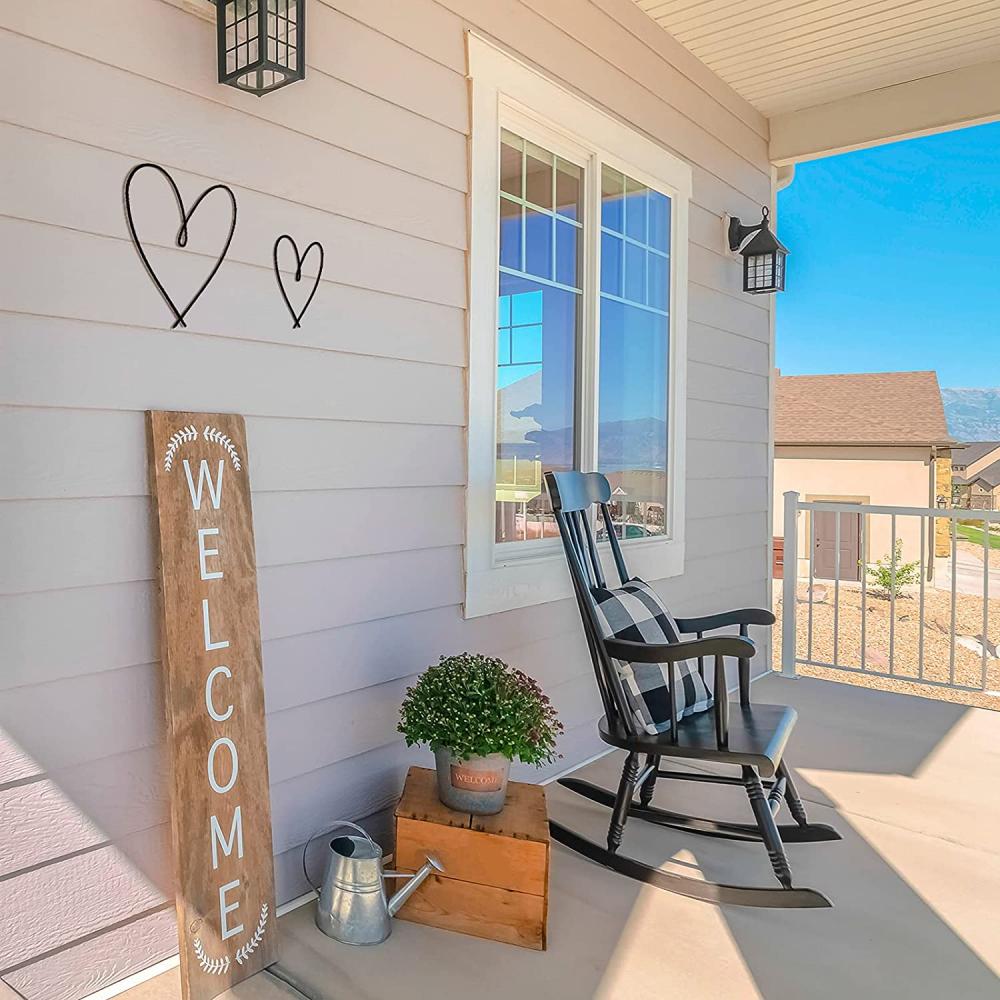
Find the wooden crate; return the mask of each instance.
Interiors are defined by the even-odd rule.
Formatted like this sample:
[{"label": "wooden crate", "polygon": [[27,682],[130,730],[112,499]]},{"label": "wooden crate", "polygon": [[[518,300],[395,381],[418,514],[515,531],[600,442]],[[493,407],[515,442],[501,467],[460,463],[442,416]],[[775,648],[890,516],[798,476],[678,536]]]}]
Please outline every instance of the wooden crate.
[{"label": "wooden crate", "polygon": [[415,872],[431,853],[444,865],[445,874],[430,876],[398,913],[399,918],[538,950],[545,950],[550,846],[544,789],[536,785],[510,782],[505,810],[494,816],[477,816],[453,811],[439,801],[434,770],[411,767],[400,802],[395,812],[396,836],[395,865],[399,871]]}]

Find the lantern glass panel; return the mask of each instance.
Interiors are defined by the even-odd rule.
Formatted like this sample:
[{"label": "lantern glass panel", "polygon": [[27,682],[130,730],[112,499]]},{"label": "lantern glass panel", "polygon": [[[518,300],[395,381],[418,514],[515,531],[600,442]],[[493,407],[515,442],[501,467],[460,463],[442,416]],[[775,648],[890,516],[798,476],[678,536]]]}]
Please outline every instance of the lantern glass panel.
[{"label": "lantern glass panel", "polygon": [[750,254],[745,257],[744,272],[744,290],[751,293],[762,293],[784,290],[784,255],[777,251],[762,254]]},{"label": "lantern glass panel", "polygon": [[220,82],[261,95],[304,77],[304,0],[218,0],[217,26],[219,51]]}]

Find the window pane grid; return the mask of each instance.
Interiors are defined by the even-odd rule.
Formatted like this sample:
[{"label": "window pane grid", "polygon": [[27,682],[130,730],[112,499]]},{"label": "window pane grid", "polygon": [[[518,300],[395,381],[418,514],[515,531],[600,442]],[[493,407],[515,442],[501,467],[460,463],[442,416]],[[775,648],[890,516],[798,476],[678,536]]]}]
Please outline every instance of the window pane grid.
[{"label": "window pane grid", "polygon": [[581,308],[580,263],[582,259],[583,227],[581,205],[583,170],[543,147],[503,129],[500,138],[500,181],[498,195],[500,242],[496,371],[497,407],[495,533],[496,542],[522,542],[554,537],[557,531],[542,479],[544,471],[572,468],[576,461],[575,398],[576,344]]},{"label": "window pane grid", "polygon": [[601,261],[598,428],[598,469],[607,475],[612,487],[611,517],[617,535],[624,540],[666,535],[669,360],[670,207],[669,198],[605,164],[602,170]]},{"label": "window pane grid", "polygon": [[534,283],[558,289],[578,295],[583,295],[583,289],[579,287],[552,280],[540,278],[536,275],[527,273],[519,269],[501,265],[499,270],[502,274],[506,274],[515,277],[527,277]]},{"label": "window pane grid", "polygon": [[[599,307],[600,340],[595,340],[599,378],[594,388],[581,384],[583,420],[596,408],[597,439],[583,466],[605,472],[612,484],[612,516],[618,535],[625,540],[666,535],[671,238],[671,199],[622,172],[599,164],[601,195],[599,214],[588,222],[583,213],[584,170],[538,144],[502,130],[498,200],[501,227],[496,362],[497,412],[496,541],[525,543],[557,534],[541,478],[545,471],[578,468],[583,435],[575,420],[577,383],[581,377],[576,347],[586,292]],[[583,288],[583,240],[599,244],[599,286]],[[532,304],[528,315],[517,318],[526,303]]]}]

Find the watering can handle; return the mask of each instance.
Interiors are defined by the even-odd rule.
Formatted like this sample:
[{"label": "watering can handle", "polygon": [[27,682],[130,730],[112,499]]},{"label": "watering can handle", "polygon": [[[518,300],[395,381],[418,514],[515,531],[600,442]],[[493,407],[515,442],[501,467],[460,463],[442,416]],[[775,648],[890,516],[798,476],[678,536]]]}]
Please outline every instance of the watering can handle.
[{"label": "watering can handle", "polygon": [[303,851],[302,860],[302,866],[304,875],[307,882],[315,892],[320,893],[320,887],[313,883],[307,868],[307,852],[313,841],[321,835],[330,833],[337,829],[344,827],[349,827],[361,833],[367,840],[373,844],[375,843],[371,836],[362,827],[355,823],[347,821],[336,821],[333,825],[316,832],[307,842]]}]

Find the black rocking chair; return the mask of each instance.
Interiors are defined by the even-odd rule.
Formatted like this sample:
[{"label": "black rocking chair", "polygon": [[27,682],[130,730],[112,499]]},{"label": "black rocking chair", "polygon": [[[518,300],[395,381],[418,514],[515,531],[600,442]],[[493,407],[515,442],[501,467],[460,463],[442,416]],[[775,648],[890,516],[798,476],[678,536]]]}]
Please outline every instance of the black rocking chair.
[{"label": "black rocking chair", "polygon": [[[782,755],[797,717],[793,708],[779,705],[750,705],[750,661],[756,649],[748,636],[748,625],[772,625],[776,619],[769,610],[746,609],[675,621],[680,634],[695,634],[695,639],[670,643],[635,642],[603,636],[592,588],[607,588],[591,523],[591,506],[597,504],[621,585],[630,581],[608,507],[612,494],[606,477],[596,473],[546,473],[546,481],[569,566],[605,712],[598,726],[602,741],[627,752],[617,794],[576,777],[561,778],[560,785],[612,810],[606,848],[553,821],[549,824],[554,839],[592,861],[644,883],[712,903],[768,907],[828,907],[833,904],[819,891],[794,886],[784,844],[840,840],[840,834],[829,825],[810,823]],[[757,887],[720,884],[666,872],[618,853],[628,817],[677,830],[718,838],[764,843],[780,887]],[[719,821],[666,811],[651,804],[657,778],[743,785],[756,821],[752,824]],[[615,661],[645,664],[669,664],[670,729],[655,736],[639,729]],[[677,720],[674,693],[679,662],[696,659],[703,678],[706,657],[714,657],[714,709]],[[660,769],[661,757],[730,764],[740,768],[740,776]],[[730,711],[724,665],[725,656],[738,658],[739,708]],[[774,820],[784,800],[795,823],[780,826]],[[704,637],[707,631],[739,625],[739,633]]]}]

